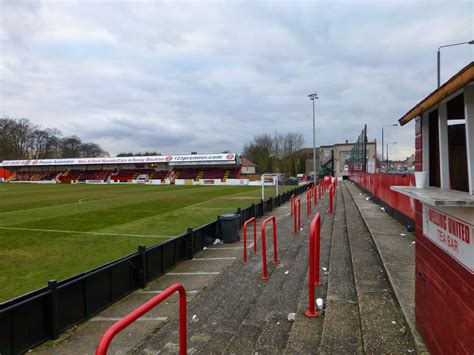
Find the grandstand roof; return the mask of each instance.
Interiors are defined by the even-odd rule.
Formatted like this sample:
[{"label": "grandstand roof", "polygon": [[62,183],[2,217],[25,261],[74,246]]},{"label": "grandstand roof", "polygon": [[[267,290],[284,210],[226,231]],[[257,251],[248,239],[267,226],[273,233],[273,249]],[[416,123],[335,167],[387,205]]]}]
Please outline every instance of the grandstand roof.
[{"label": "grandstand roof", "polygon": [[168,163],[172,165],[184,165],[189,164],[193,165],[202,164],[235,164],[237,155],[234,153],[220,153],[216,154],[202,154],[180,155],[141,156],[123,157],[101,158],[53,159],[25,160],[4,160],[0,165],[0,166],[5,167],[41,166],[60,166],[83,165],[131,164],[156,163]]}]

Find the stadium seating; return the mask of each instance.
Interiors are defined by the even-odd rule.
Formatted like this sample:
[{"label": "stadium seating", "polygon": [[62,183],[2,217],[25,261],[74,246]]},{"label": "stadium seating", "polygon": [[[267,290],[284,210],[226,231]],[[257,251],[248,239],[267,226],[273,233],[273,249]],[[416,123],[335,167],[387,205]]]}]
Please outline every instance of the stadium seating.
[{"label": "stadium seating", "polygon": [[75,169],[64,172],[58,179],[59,181],[64,183],[68,183],[72,181],[79,180],[80,177],[83,172],[82,170],[73,170]]},{"label": "stadium seating", "polygon": [[30,173],[29,172],[17,171],[12,181],[29,181],[30,175]]},{"label": "stadium seating", "polygon": [[163,180],[169,177],[171,172],[172,171],[166,170],[155,171],[151,176],[150,174],[150,179],[159,179]]},{"label": "stadium seating", "polygon": [[60,171],[33,171],[31,172],[20,171],[16,172],[15,177],[11,180],[14,181],[43,181],[50,180],[54,179],[59,172]]},{"label": "stadium seating", "polygon": [[113,170],[98,170],[100,169],[85,170],[73,169],[65,171],[58,170],[56,171],[36,171],[32,172],[24,171],[17,171],[12,181],[37,181],[52,180],[57,177],[57,180],[64,183],[69,183],[73,181],[81,181],[92,180],[105,181],[110,175],[110,179],[117,182],[127,182],[131,180],[144,179],[150,179],[163,180],[171,176],[175,179],[191,179],[197,181],[203,179],[221,179],[224,181],[227,179],[240,178],[240,167],[210,167],[206,168],[200,167],[176,168],[172,170],[162,170],[156,171],[153,169],[142,168],[132,169],[126,169],[118,170],[115,174]]},{"label": "stadium seating", "polygon": [[231,168],[215,167],[210,168],[174,168],[174,179],[192,179],[196,180],[205,179],[221,179],[225,181],[228,178],[240,178],[240,168]]},{"label": "stadium seating", "polygon": [[82,172],[82,173],[78,179],[79,181],[94,180],[101,181],[105,181],[112,172],[112,170],[87,170]]},{"label": "stadium seating", "polygon": [[[137,179],[142,175],[148,175],[148,178],[152,178],[161,179],[160,177],[156,177],[154,176],[158,173],[153,169],[122,169],[124,170],[120,170],[117,174],[111,176],[111,180],[118,181],[128,181]],[[168,173],[168,171],[165,172]]]},{"label": "stadium seating", "polygon": [[174,170],[174,178],[177,179],[192,179],[194,180],[198,178],[198,174],[200,173],[202,169],[190,168],[177,168],[175,169]]}]

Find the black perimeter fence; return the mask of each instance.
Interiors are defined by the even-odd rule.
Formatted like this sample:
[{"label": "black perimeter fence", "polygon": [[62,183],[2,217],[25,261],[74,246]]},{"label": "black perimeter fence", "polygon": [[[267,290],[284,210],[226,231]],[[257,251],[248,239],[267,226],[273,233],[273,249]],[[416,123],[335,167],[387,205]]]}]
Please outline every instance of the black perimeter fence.
[{"label": "black perimeter fence", "polygon": [[[196,252],[213,243],[221,235],[219,219],[196,229],[188,228],[187,232],[157,245],[149,247],[138,245],[138,251],[122,258],[59,282],[50,281],[46,287],[10,300],[0,304],[0,355],[6,355],[22,353],[50,339],[57,339],[60,333],[83,321],[88,319],[123,297],[140,288],[145,288],[148,282],[158,277],[182,260],[192,259]],[[236,211],[240,216],[240,226],[250,217],[259,217],[290,200],[292,194],[298,195],[307,190],[307,184],[297,187],[275,197]]]}]

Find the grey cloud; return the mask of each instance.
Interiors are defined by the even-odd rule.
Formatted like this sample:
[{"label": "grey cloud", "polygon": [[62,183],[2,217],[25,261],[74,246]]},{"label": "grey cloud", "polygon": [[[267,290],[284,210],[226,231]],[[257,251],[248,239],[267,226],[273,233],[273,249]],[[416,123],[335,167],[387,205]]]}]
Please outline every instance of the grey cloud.
[{"label": "grey cloud", "polygon": [[[96,140],[112,153],[120,151],[157,150],[164,153],[173,152],[239,150],[255,134],[278,131],[298,131],[303,133],[307,143],[311,142],[312,112],[308,94],[315,91],[321,96],[316,104],[317,144],[327,144],[356,138],[364,124],[368,123],[370,139],[380,139],[380,125],[392,123],[433,89],[435,84],[435,49],[444,42],[472,39],[472,15],[470,2],[437,2],[435,7],[423,1],[367,2],[257,2],[240,1],[197,3],[176,1],[172,2],[105,3],[61,2],[45,2],[30,8],[30,3],[9,2],[1,18],[26,14],[27,30],[7,23],[8,40],[1,43],[9,54],[0,58],[0,114],[28,118],[41,125],[58,127],[67,135],[75,133],[87,140]],[[472,58],[472,52],[460,47],[455,51],[443,53],[443,78],[453,74]],[[413,127],[388,131],[387,137],[398,142],[398,150],[406,152],[413,148]],[[53,36],[47,29],[64,26],[61,36]],[[17,43],[27,43],[28,57]],[[35,66],[24,65],[26,59]]]}]

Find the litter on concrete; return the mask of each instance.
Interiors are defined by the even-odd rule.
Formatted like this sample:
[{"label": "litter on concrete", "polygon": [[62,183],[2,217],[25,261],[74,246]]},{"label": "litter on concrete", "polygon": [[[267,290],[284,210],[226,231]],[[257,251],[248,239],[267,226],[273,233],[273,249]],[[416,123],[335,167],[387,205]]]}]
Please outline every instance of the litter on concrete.
[{"label": "litter on concrete", "polygon": [[322,310],[324,307],[324,302],[322,298],[317,298],[316,300],[316,304],[319,310]]},{"label": "litter on concrete", "polygon": [[383,207],[381,207],[381,210],[385,212],[385,208]]},{"label": "litter on concrete", "polygon": [[414,241],[410,244],[414,245],[416,242]]},{"label": "litter on concrete", "polygon": [[222,244],[223,244],[223,240],[222,242],[221,240],[217,238],[214,242],[213,245]]},{"label": "litter on concrete", "polygon": [[286,270],[284,274],[286,275],[290,274],[289,273],[288,269],[287,272]]},{"label": "litter on concrete", "polygon": [[287,318],[289,322],[291,322],[295,321],[296,315],[296,313],[289,313]]},{"label": "litter on concrete", "polygon": [[192,318],[193,323],[194,322],[198,322],[199,320],[197,316],[198,315],[193,315]]},{"label": "litter on concrete", "polygon": [[407,235],[404,233],[400,233],[401,234],[399,235],[403,237]]}]

